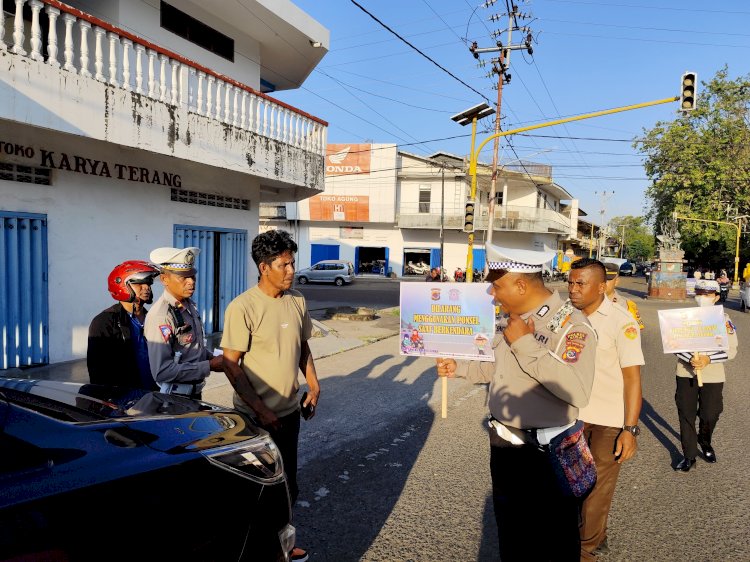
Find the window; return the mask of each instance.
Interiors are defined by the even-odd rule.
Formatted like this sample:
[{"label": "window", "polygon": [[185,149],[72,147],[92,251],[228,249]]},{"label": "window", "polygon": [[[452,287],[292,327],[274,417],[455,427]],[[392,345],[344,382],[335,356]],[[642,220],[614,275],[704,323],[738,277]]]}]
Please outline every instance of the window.
[{"label": "window", "polygon": [[418,213],[430,213],[431,191],[431,185],[420,185],[419,190],[419,206]]},{"label": "window", "polygon": [[495,205],[500,207],[503,203],[503,192],[496,192],[495,197]]},{"label": "window", "polygon": [[50,169],[46,168],[39,168],[8,163],[0,163],[0,180],[16,181],[23,183],[30,183],[44,185],[51,185],[50,174]]},{"label": "window", "polygon": [[160,7],[161,27],[229,61],[234,62],[234,43],[233,39],[219,32],[167,3],[162,1]]},{"label": "window", "polygon": [[171,200],[177,202],[181,202],[216,207],[237,209],[240,210],[250,210],[250,200],[241,198],[236,198],[219,195],[171,188]]}]

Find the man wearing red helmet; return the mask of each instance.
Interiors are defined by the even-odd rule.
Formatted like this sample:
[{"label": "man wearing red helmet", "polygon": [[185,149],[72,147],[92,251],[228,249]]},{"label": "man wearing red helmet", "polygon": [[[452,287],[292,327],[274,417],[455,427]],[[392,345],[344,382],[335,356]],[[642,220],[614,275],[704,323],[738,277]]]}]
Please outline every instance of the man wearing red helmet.
[{"label": "man wearing red helmet", "polygon": [[134,260],[124,262],[116,266],[108,276],[108,288],[111,295],[118,303],[104,310],[93,319],[89,328],[87,360],[90,382],[96,384],[153,390],[157,389],[150,370],[147,345],[144,336],[143,327],[147,311],[144,305],[152,303],[153,297],[151,287],[154,277],[160,273],[156,268],[147,262]]}]

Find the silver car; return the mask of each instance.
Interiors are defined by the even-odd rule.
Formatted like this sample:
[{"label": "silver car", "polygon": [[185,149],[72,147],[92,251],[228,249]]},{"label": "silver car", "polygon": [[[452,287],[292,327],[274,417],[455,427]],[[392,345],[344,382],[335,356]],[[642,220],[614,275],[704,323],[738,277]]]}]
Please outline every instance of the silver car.
[{"label": "silver car", "polygon": [[299,270],[295,273],[295,279],[298,284],[303,285],[309,282],[335,283],[338,287],[348,283],[352,283],[355,277],[353,263],[339,260],[323,260],[310,267]]}]

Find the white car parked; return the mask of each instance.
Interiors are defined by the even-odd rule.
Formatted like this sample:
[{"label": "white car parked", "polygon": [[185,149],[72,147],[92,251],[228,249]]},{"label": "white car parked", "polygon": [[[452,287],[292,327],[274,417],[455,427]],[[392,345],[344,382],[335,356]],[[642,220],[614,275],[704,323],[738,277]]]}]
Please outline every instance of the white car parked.
[{"label": "white car parked", "polygon": [[743,312],[748,312],[750,309],[750,282],[745,282],[741,285],[740,294],[740,310]]}]

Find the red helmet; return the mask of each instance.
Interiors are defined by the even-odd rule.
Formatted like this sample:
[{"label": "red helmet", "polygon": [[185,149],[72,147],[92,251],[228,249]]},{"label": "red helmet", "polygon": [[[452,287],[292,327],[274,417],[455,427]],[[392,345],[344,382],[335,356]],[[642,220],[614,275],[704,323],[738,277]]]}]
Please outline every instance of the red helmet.
[{"label": "red helmet", "polygon": [[118,301],[131,302],[135,301],[135,293],[129,284],[134,283],[151,283],[154,277],[160,273],[156,267],[146,261],[133,260],[122,263],[116,266],[108,276],[108,289],[113,298]]}]

